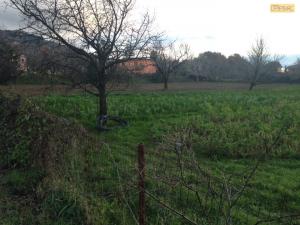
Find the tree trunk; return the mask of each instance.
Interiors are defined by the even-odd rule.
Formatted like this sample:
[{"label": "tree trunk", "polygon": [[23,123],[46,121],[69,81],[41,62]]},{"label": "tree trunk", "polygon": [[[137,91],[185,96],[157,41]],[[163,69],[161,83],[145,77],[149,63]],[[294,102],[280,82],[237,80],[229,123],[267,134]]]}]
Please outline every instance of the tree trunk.
[{"label": "tree trunk", "polygon": [[250,84],[249,91],[252,91],[255,86],[256,86],[256,83],[255,82],[251,82]]},{"label": "tree trunk", "polygon": [[101,130],[105,130],[105,126],[107,122],[107,98],[105,85],[102,85],[98,87],[98,95],[99,106],[97,119],[96,124],[97,128]]},{"label": "tree trunk", "polygon": [[164,90],[167,90],[168,88],[168,79],[165,75],[164,80]]},{"label": "tree trunk", "polygon": [[108,111],[107,102],[106,88],[105,85],[100,86],[102,87],[98,87],[99,99],[99,115],[100,117],[104,117],[107,116]]}]

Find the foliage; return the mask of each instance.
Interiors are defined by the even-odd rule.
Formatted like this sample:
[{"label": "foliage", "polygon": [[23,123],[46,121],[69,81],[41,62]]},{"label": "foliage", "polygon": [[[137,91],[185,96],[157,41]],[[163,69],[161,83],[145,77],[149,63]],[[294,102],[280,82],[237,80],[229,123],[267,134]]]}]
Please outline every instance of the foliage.
[{"label": "foliage", "polygon": [[71,81],[66,75],[56,74],[39,73],[30,71],[26,73],[25,72],[24,76],[19,76],[16,80],[16,84],[37,85],[53,85],[70,84],[71,86]]},{"label": "foliage", "polygon": [[201,65],[200,66],[200,75],[204,76],[205,77],[209,80],[214,80],[212,81],[219,80],[220,80],[221,73],[222,75],[226,69],[226,57],[221,54],[222,53],[208,52],[204,52],[198,56],[198,62],[195,62]]},{"label": "foliage", "polygon": [[[0,185],[1,192],[6,193],[4,196],[0,196],[0,201],[4,203],[4,207],[0,208],[0,224],[86,224],[88,219],[88,214],[86,204],[87,199],[81,200],[80,197],[84,192],[85,180],[85,169],[90,164],[86,154],[100,148],[93,137],[87,135],[87,133],[83,128],[71,121],[53,116],[41,110],[29,100],[24,100],[19,97],[15,96],[0,95],[0,123],[1,127],[0,134],[0,174],[1,178]],[[10,217],[15,219],[16,221],[11,220],[7,221]],[[39,207],[38,217],[36,214]],[[97,152],[93,153],[96,157]]]},{"label": "foliage", "polygon": [[2,41],[0,41],[0,84],[4,84],[11,80],[16,79],[16,78],[18,74],[18,56],[15,51],[11,46],[6,43]]},{"label": "foliage", "polygon": [[[241,80],[245,81],[248,79],[250,66],[248,61],[243,57],[238,54],[233,54],[227,58],[227,66],[229,71],[228,71],[227,75],[227,79]],[[226,73],[225,74],[226,76]]]}]

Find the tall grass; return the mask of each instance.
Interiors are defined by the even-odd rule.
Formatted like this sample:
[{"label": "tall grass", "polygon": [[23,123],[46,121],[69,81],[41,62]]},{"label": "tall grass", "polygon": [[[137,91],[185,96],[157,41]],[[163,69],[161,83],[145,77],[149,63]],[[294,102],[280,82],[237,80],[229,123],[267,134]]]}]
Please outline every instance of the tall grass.
[{"label": "tall grass", "polygon": [[[269,215],[278,216],[282,213],[286,214],[300,212],[300,181],[297,175],[300,171],[300,101],[300,87],[255,91],[250,93],[243,91],[178,92],[140,93],[121,93],[109,95],[109,111],[111,115],[117,115],[129,120],[129,126],[105,133],[98,134],[95,128],[97,109],[97,98],[85,95],[63,96],[55,95],[35,98],[34,101],[44,110],[75,121],[84,125],[93,133],[99,136],[104,145],[101,158],[91,157],[94,166],[89,171],[90,177],[89,190],[91,197],[105,202],[101,215],[105,217],[106,224],[134,224],[129,206],[136,213],[137,200],[136,189],[126,191],[129,202],[125,202],[120,192],[120,185],[134,179],[136,160],[136,145],[143,141],[146,145],[147,159],[149,171],[159,159],[150,153],[163,144],[171,148],[178,142],[184,142],[192,148],[202,166],[217,176],[221,176],[219,172],[229,173],[242,171],[250,165],[261,153],[266,145],[272,144],[279,135],[279,141],[268,156],[251,184],[252,190],[242,200],[241,204],[247,206],[247,210],[241,208],[235,212],[236,221],[240,224],[250,224]],[[185,222],[173,215],[153,201],[148,201],[148,224],[185,224]],[[177,195],[164,190],[166,199],[179,204]],[[201,217],[188,210],[192,205],[186,204],[187,213],[192,217]],[[155,183],[148,182],[147,187],[156,193]],[[116,172],[115,165],[118,165],[121,175]],[[186,138],[187,129],[190,133]],[[91,217],[98,217],[93,213]]]}]

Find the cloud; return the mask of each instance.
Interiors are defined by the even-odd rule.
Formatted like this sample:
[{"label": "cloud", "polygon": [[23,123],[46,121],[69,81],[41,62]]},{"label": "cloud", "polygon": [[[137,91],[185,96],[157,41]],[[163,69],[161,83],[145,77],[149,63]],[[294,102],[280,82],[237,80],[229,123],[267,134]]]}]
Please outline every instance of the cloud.
[{"label": "cloud", "polygon": [[[275,0],[225,0],[187,0],[183,1],[177,0],[136,0],[138,12],[146,11],[148,9],[150,13],[155,14],[156,20],[156,26],[158,30],[163,31],[171,38],[190,44],[192,51],[196,54],[206,51],[216,51],[221,52],[226,55],[230,55],[234,53],[238,53],[242,55],[247,55],[247,52],[256,38],[262,35],[265,39],[271,53],[286,55],[295,55],[300,53],[300,46],[298,49],[300,37],[300,31],[297,27],[300,20],[300,0],[292,0],[296,7],[296,12],[287,14],[285,13],[270,13],[270,6]],[[5,0],[0,0],[0,28],[14,29],[18,28],[21,20],[16,10],[9,8],[5,9],[2,3]],[[288,0],[282,0],[283,3]]]},{"label": "cloud", "polygon": [[[149,8],[150,12],[154,10],[156,15],[158,26],[168,34],[179,39],[186,39],[190,44],[194,52],[201,52],[209,50],[222,52],[223,54],[230,55],[234,53],[245,55],[257,37],[262,36],[264,37],[271,53],[287,55],[300,53],[300,48],[297,50],[298,43],[300,39],[300,31],[297,27],[300,20],[300,12],[297,7],[300,5],[300,0],[292,0],[296,7],[296,13],[270,13],[270,5],[275,2],[272,0],[225,0],[185,0],[184,2],[177,0],[137,0],[137,3],[143,6],[143,8]],[[188,37],[200,37],[198,40]],[[283,3],[288,0],[282,0]]]},{"label": "cloud", "polygon": [[207,35],[206,34],[205,39],[211,40],[216,38],[215,37],[211,35]]}]

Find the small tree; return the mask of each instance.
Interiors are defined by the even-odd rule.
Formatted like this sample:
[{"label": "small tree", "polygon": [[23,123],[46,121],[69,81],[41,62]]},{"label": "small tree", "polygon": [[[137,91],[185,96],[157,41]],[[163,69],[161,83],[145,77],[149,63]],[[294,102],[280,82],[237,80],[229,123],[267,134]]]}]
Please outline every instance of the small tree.
[{"label": "small tree", "polygon": [[266,44],[264,39],[262,38],[258,38],[255,42],[248,54],[250,66],[250,84],[249,89],[250,91],[256,86],[258,81],[265,72],[266,68],[266,66],[271,60],[270,54],[268,53]]},{"label": "small tree", "polygon": [[199,57],[195,58],[193,58],[193,59],[189,61],[189,64],[190,72],[195,79],[196,82],[199,82],[200,80],[207,79],[207,77],[204,77],[203,70],[203,66],[200,60],[199,61]]},{"label": "small tree", "polygon": [[99,115],[98,120],[99,124],[106,123],[108,113],[107,98],[107,85],[111,80],[111,76],[118,64],[137,58],[147,56],[152,43],[158,36],[151,33],[152,19],[147,12],[142,18],[140,23],[132,19],[131,15],[134,5],[134,0],[33,0],[10,0],[12,6],[19,10],[25,17],[27,21],[27,28],[34,33],[61,44],[69,48],[92,67],[94,72],[89,82],[98,90],[94,94],[99,97]]},{"label": "small tree", "polygon": [[11,80],[16,79],[19,72],[18,71],[18,57],[13,48],[9,45],[4,42],[1,41],[0,44],[0,84],[4,84]]},{"label": "small tree", "polygon": [[164,90],[168,89],[168,84],[170,76],[179,66],[189,58],[190,54],[190,49],[188,45],[186,44],[181,44],[177,47],[174,42],[169,43],[165,43],[162,41],[158,41],[160,42],[156,43],[155,49],[152,53],[151,57],[154,61],[161,76],[164,84]]}]

